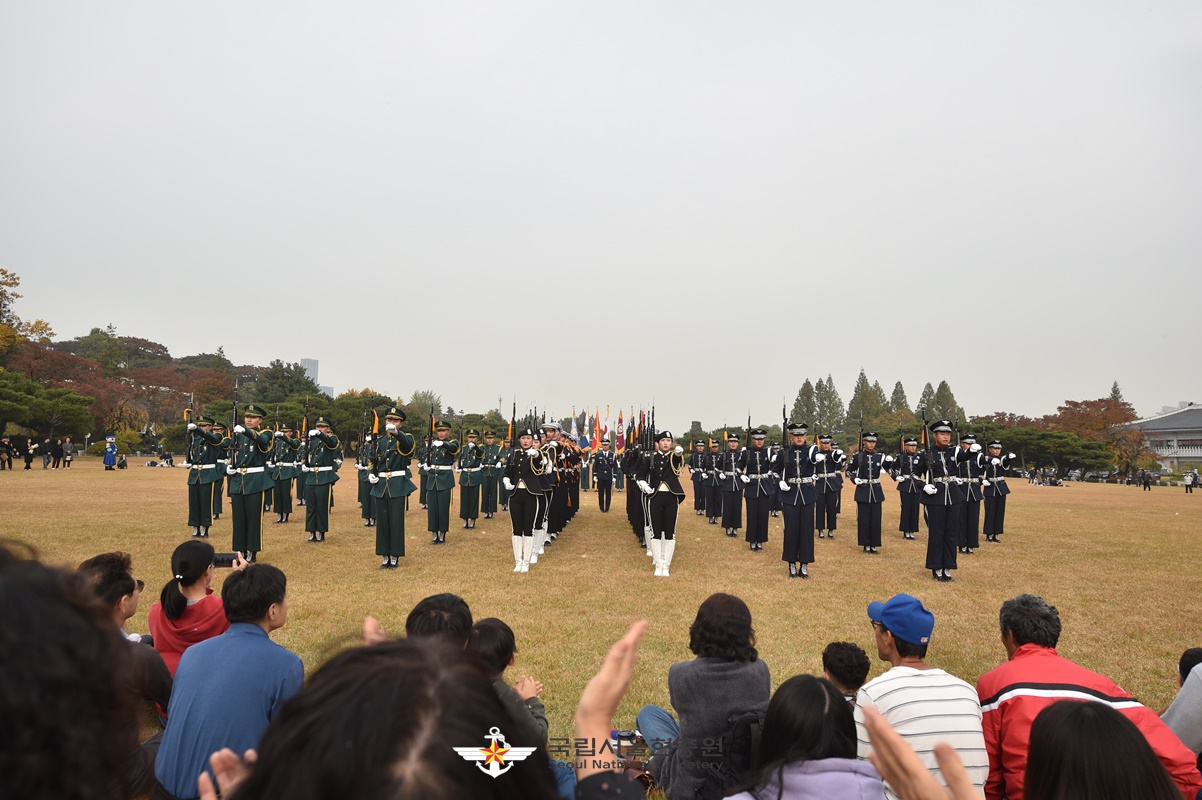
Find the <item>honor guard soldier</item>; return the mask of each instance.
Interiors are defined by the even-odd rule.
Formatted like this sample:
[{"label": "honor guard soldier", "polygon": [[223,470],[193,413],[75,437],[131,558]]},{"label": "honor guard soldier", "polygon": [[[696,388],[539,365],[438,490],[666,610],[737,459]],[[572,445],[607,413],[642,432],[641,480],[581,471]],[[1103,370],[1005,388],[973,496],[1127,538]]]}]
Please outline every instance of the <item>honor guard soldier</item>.
[{"label": "honor guard soldier", "polygon": [[392,407],[385,414],[385,435],[377,438],[369,447],[369,468],[366,473],[376,514],[376,554],[384,558],[379,569],[397,569],[399,557],[405,556],[405,514],[407,499],[417,488],[411,479],[411,460],[415,450],[415,438],[400,428],[406,416],[400,408]]},{"label": "honor guard soldier", "polygon": [[949,572],[957,567],[957,535],[964,504],[964,495],[959,485],[957,462],[961,454],[970,451],[950,446],[952,435],[952,422],[942,418],[931,425],[931,437],[933,444],[923,455],[923,465],[927,480],[923,487],[925,512],[928,529],[928,540],[926,567],[937,581],[946,582],[954,580]]},{"label": "honor guard soldier", "polygon": [[543,479],[547,465],[542,451],[535,447],[534,431],[528,427],[518,433],[519,448],[513,450],[505,466],[502,482],[509,496],[512,535],[511,540],[515,565],[514,572],[528,573],[530,563],[537,563],[535,552],[535,532],[546,498],[543,489]]},{"label": "honor guard soldier", "polygon": [[700,516],[705,513],[705,481],[708,476],[708,465],[709,457],[705,450],[705,443],[701,441],[695,441],[694,452],[689,458],[688,466],[693,486],[693,505],[696,515]]},{"label": "honor guard soldier", "polygon": [[732,432],[727,435],[727,450],[720,455],[717,464],[719,488],[722,498],[722,524],[728,537],[736,537],[738,529],[742,527],[743,485],[739,478],[739,436]]},{"label": "honor guard soldier", "polygon": [[[781,498],[779,492],[774,492],[770,504],[770,516],[773,518],[779,518],[781,509]],[[770,449],[770,456],[774,464],[782,449],[782,445],[773,445]]]},{"label": "honor guard soldier", "polygon": [[806,444],[807,424],[787,421],[785,428],[791,443],[776,456],[773,469],[780,478],[778,485],[784,524],[782,560],[789,564],[789,577],[809,578],[808,565],[814,562],[815,491],[814,484],[814,467],[828,458],[818,447]]},{"label": "honor guard soldier", "polygon": [[373,469],[372,463],[375,456],[375,446],[371,433],[364,433],[356,454],[355,467],[357,472],[358,500],[361,510],[361,517],[364,521],[364,527],[373,527],[377,516],[375,499],[372,493],[373,483],[370,479]]},{"label": "honor guard soldier", "polygon": [[307,438],[302,436],[297,450],[296,459],[298,466],[298,472],[295,483],[298,506],[305,506],[309,477],[303,468],[308,460],[309,446]]},{"label": "honor guard soldier", "polygon": [[580,491],[586,492],[590,490],[593,455],[591,448],[583,447],[580,450],[580,458],[578,466],[580,475],[579,486]]},{"label": "honor guard soldier", "polygon": [[988,454],[985,460],[984,473],[982,480],[982,492],[984,496],[984,531],[987,542],[1000,542],[999,536],[1004,532],[1006,497],[1010,492],[1006,480],[1005,473],[1017,457],[1013,452],[1002,456],[1002,443],[999,439],[988,442]]},{"label": "honor guard soldier", "polygon": [[887,472],[894,461],[893,457],[875,452],[879,434],[873,431],[864,433],[861,439],[863,448],[853,455],[847,468],[847,474],[855,485],[854,498],[857,505],[857,541],[865,553],[878,554],[882,535],[882,513],[885,496],[881,482],[882,472]]},{"label": "honor guard soldier", "polygon": [[450,425],[444,421],[438,421],[435,425],[435,439],[431,442],[427,458],[428,482],[427,486],[428,530],[432,536],[431,544],[445,544],[449,525],[451,495],[455,485],[454,465],[461,446],[458,440],[449,439]]},{"label": "honor guard soldier", "polygon": [[550,498],[546,519],[546,527],[547,533],[543,544],[555,541],[562,532],[567,520],[568,496],[568,473],[566,449],[562,441],[562,428],[557,422],[546,422],[541,425],[546,441],[542,448],[545,457],[549,462],[546,474]]},{"label": "honor guard soldier", "polygon": [[194,421],[187,424],[188,440],[185,466],[188,470],[188,524],[193,530],[193,537],[208,538],[212,518],[214,489],[218,486],[219,477],[217,459],[221,452],[219,446],[223,438],[212,432],[214,421],[211,417],[202,415]]},{"label": "honor guard soldier", "polygon": [[592,473],[592,478],[596,486],[599,508],[602,513],[608,513],[611,505],[613,486],[617,469],[617,460],[615,454],[611,451],[609,438],[606,436],[601,439],[600,449],[593,458]]},{"label": "honor guard soldier", "polygon": [[960,447],[965,452],[958,464],[958,475],[962,479],[961,488],[965,498],[963,521],[958,544],[960,553],[973,554],[975,548],[979,548],[980,512],[982,499],[981,480],[984,473],[985,459],[974,433],[966,433],[961,436]]},{"label": "honor guard soldier", "polygon": [[275,432],[271,468],[274,485],[273,492],[273,507],[277,515],[276,523],[287,523],[293,510],[292,483],[299,471],[297,463],[297,454],[300,444],[299,439],[294,438],[295,428],[286,425]]},{"label": "honor guard soldier", "polygon": [[901,506],[899,525],[899,531],[903,533],[903,539],[914,540],[919,529],[919,512],[923,481],[922,468],[922,458],[917,452],[918,439],[912,437],[906,437],[903,444],[903,451],[895,460],[890,474],[896,482]]},{"label": "honor guard soldier", "polygon": [[340,460],[341,446],[338,437],[330,433],[330,422],[323,416],[319,416],[314,424],[314,428],[308,431],[308,460],[302,468],[308,477],[306,489],[306,530],[309,534],[308,542],[324,542],[329,529],[329,514],[332,503],[333,484],[339,479],[335,462]]},{"label": "honor guard soldier", "polygon": [[819,450],[828,457],[815,468],[816,512],[815,526],[818,532],[818,538],[822,540],[827,532],[831,539],[835,538],[834,532],[837,528],[837,517],[841,509],[841,494],[843,483],[841,468],[845,462],[844,451],[833,447],[832,437],[828,434],[823,434],[818,437]]},{"label": "honor guard soldier", "polygon": [[485,519],[491,519],[497,511],[500,479],[504,471],[504,463],[502,455],[502,448],[495,440],[495,434],[490,430],[485,430],[482,461],[481,500],[481,509]]},{"label": "honor guard soldier", "polygon": [[470,428],[466,434],[467,441],[461,448],[458,459],[459,484],[460,488],[460,517],[463,521],[463,529],[475,528],[475,522],[479,515],[484,449],[478,442],[479,432]]},{"label": "honor guard soldier", "polygon": [[217,479],[213,487],[212,520],[218,520],[224,512],[222,499],[226,484],[226,469],[228,465],[233,441],[228,435],[225,425],[219,421],[215,421],[212,427],[212,432],[220,438],[220,442],[216,445],[217,451],[216,466]]},{"label": "honor guard soldier", "polygon": [[718,524],[719,519],[722,515],[722,501],[721,482],[718,476],[718,463],[721,458],[720,442],[711,440],[708,456],[706,478],[704,482],[705,506],[705,511],[709,524]]},{"label": "honor guard soldier", "polygon": [[233,549],[244,554],[245,560],[253,563],[262,547],[263,492],[274,491],[274,482],[267,470],[268,458],[272,451],[273,436],[271,431],[260,429],[265,413],[261,407],[251,404],[246,407],[242,424],[234,427],[234,441],[230,462],[227,466],[233,518]]},{"label": "honor guard soldier", "polygon": [[580,446],[577,437],[569,436],[569,444],[566,454],[569,481],[568,486],[568,504],[566,517],[567,521],[571,521],[579,509],[580,501],[582,464],[584,457],[584,452]]},{"label": "honor guard soldier", "polygon": [[655,576],[669,577],[669,568],[673,559],[675,547],[675,530],[678,517],[678,508],[685,496],[679,477],[684,470],[685,464],[682,447],[673,445],[673,437],[669,431],[661,431],[656,436],[656,448],[650,456],[642,460],[637,475],[637,486],[647,498],[646,502],[651,540],[647,543],[653,559]]},{"label": "honor guard soldier", "polygon": [[[511,439],[505,438],[502,443],[498,456],[498,464],[501,469],[502,474],[513,452],[512,443]],[[505,488],[502,481],[497,490],[499,503],[502,511],[509,511],[509,505],[510,491]]]},{"label": "honor guard soldier", "polygon": [[429,443],[424,442],[416,448],[416,457],[418,461],[419,473],[419,501],[422,510],[428,510],[428,495],[429,473],[427,462],[429,452]]},{"label": "honor guard soldier", "polygon": [[[629,523],[641,547],[646,547],[645,534],[645,515],[640,492],[632,490],[626,493],[626,510]],[[634,481],[642,455],[639,450],[637,443],[630,441],[626,446],[621,459],[621,473],[628,483]]]},{"label": "honor guard soldier", "polygon": [[772,469],[770,450],[765,447],[766,431],[757,427],[751,431],[751,447],[740,452],[738,464],[739,480],[744,484],[744,498],[747,508],[747,522],[745,538],[751,551],[761,551],[768,538],[768,521],[773,497],[777,489],[776,476]]}]

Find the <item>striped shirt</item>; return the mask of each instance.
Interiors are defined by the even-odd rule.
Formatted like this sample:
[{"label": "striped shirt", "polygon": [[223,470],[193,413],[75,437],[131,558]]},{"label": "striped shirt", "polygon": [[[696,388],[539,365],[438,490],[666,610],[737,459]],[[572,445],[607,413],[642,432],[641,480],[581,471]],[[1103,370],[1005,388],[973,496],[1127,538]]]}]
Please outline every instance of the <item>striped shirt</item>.
[{"label": "striped shirt", "polygon": [[[871,707],[878,711],[917,754],[925,765],[945,784],[934,755],[934,746],[945,741],[956,750],[969,776],[978,790],[982,789],[988,775],[989,763],[982,728],[982,710],[974,687],[940,669],[919,670],[911,667],[895,666],[884,674],[864,685],[858,693],[855,715],[859,758],[866,760],[873,750],[864,725],[863,708]],[[886,782],[886,796],[892,800],[898,800],[898,796]]]}]

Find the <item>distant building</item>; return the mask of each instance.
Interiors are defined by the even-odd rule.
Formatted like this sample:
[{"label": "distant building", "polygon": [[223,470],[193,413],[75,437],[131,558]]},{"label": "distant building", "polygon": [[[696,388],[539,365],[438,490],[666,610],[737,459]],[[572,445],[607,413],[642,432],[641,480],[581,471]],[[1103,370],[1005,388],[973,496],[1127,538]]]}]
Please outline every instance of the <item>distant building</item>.
[{"label": "distant building", "polygon": [[301,358],[299,364],[305,372],[306,376],[316,384],[318,383],[319,367],[319,361],[316,359]]},{"label": "distant building", "polygon": [[1176,472],[1183,468],[1192,468],[1202,463],[1202,406],[1183,402],[1179,407],[1130,423],[1130,427],[1137,427],[1143,431],[1146,441],[1162,461],[1162,466]]},{"label": "distant building", "polygon": [[320,392],[330,397],[334,397],[334,390],[332,386],[321,385],[318,387]]}]

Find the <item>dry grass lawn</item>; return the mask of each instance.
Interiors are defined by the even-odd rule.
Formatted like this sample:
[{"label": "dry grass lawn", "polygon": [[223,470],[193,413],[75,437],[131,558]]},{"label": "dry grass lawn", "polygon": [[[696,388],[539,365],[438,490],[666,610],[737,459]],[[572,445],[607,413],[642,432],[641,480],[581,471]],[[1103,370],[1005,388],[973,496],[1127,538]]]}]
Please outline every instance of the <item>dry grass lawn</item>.
[{"label": "dry grass lawn", "polygon": [[[401,634],[407,612],[422,596],[447,591],[465,596],[477,618],[499,616],[515,629],[520,653],[510,679],[528,673],[543,681],[553,736],[569,737],[574,702],[611,643],[639,616],[652,620],[636,675],[617,722],[633,728],[635,712],[645,703],[668,704],[666,672],[672,662],[689,659],[687,630],[699,603],[712,592],[731,592],[744,598],[753,612],[760,653],[771,669],[774,685],[797,673],[821,673],[821,650],[829,640],[857,641],[874,659],[873,676],[881,673],[864,607],[902,591],[919,596],[937,619],[928,660],[971,682],[1005,658],[996,627],[1000,602],[1022,592],[1039,593],[1058,606],[1065,622],[1061,653],[1112,678],[1158,711],[1170,702],[1176,690],[1174,665],[1184,648],[1202,645],[1202,634],[1189,605],[1202,595],[1202,492],[1088,484],[1047,489],[1013,479],[1005,537],[960,560],[955,583],[937,584],[923,568],[925,532],[913,543],[896,534],[897,493],[888,493],[884,545],[879,556],[865,556],[855,545],[854,505],[848,490],[838,539],[816,542],[817,558],[810,581],[789,580],[780,558],[780,520],[775,518],[765,552],[754,554],[691,512],[691,498],[683,505],[672,577],[657,579],[624,520],[624,495],[615,493],[612,513],[599,514],[594,493],[583,494],[582,512],[529,575],[513,574],[507,514],[481,521],[473,532],[453,528],[444,547],[431,547],[415,493],[408,515],[407,555],[397,571],[378,571],[373,530],[362,527],[351,469],[338,486],[328,541],[323,545],[306,544],[301,513],[288,525],[266,524],[262,559],[282,567],[289,579],[290,619],[273,638],[302,657],[309,670],[357,638],[364,614],[376,615],[390,633]],[[148,590],[129,630],[146,631],[146,611],[170,576],[170,552],[187,536],[185,470],[132,467],[126,472],[104,472],[97,458],[84,458],[71,471],[0,472],[0,536],[31,543],[47,562],[74,566],[88,556],[113,549],[129,551]],[[215,524],[212,541],[220,552],[231,545],[228,517]]]}]

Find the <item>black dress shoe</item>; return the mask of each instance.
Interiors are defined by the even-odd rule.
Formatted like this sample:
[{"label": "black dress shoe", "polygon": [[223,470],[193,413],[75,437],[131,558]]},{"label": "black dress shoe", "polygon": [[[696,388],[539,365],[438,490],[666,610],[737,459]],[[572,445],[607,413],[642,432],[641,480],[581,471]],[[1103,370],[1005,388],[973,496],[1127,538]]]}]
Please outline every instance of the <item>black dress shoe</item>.
[{"label": "black dress shoe", "polygon": [[936,581],[941,581],[942,577],[939,571],[935,569],[931,569],[933,577]]},{"label": "black dress shoe", "polygon": [[257,563],[257,551],[250,551],[246,560],[250,563]]},{"label": "black dress shoe", "polygon": [[319,532],[318,535],[317,542],[321,543],[325,541],[325,532]]},{"label": "black dress shoe", "polygon": [[803,579],[809,579],[808,569],[806,564],[802,562],[800,570],[799,577]]},{"label": "black dress shoe", "polygon": [[314,533],[310,533],[307,541],[311,543],[315,542],[317,541],[316,534]]},{"label": "black dress shoe", "polygon": [[796,578],[798,574],[797,568],[794,563],[789,563],[789,578]]}]

